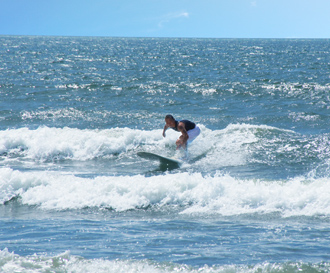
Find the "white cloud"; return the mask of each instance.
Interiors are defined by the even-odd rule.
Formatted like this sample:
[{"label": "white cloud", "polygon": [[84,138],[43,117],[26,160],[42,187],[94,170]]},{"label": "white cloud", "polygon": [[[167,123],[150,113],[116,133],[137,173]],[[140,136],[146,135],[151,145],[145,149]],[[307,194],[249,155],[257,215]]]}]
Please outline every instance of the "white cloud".
[{"label": "white cloud", "polygon": [[189,13],[187,12],[178,12],[176,13],[170,13],[163,16],[158,24],[158,25],[160,28],[164,26],[164,24],[165,24],[175,19],[182,18],[187,18],[189,17]]}]

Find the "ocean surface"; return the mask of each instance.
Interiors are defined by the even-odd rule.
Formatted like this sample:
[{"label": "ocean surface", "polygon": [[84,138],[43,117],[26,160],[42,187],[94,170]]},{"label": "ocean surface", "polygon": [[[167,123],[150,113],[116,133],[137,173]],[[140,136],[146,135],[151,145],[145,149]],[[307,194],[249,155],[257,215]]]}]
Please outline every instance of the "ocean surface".
[{"label": "ocean surface", "polygon": [[[154,273],[181,272],[211,273],[216,272],[330,272],[330,40],[278,39],[181,39],[0,36],[0,272],[150,272]],[[176,152],[175,142],[180,133],[168,129],[165,139],[162,135],[165,114],[172,114],[177,120],[188,119],[198,124],[202,133],[188,148],[188,158],[180,168],[162,168],[158,162],[141,158],[136,154],[144,150],[172,157]]]}]

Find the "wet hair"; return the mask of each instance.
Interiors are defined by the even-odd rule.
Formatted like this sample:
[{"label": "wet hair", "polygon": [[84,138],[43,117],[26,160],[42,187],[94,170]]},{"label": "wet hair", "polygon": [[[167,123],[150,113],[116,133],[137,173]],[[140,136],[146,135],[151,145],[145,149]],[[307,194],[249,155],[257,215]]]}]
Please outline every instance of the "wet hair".
[{"label": "wet hair", "polygon": [[166,114],[165,119],[170,119],[175,120],[175,118],[171,115],[167,115]]}]

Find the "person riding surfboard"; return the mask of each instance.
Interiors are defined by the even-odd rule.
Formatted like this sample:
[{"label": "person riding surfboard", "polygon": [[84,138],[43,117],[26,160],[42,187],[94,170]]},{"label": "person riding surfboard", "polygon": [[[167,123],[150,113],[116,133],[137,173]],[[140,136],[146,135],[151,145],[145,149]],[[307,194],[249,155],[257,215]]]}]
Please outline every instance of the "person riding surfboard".
[{"label": "person riding surfboard", "polygon": [[181,132],[181,136],[177,139],[176,143],[177,147],[177,150],[181,148],[186,149],[187,149],[187,144],[192,142],[200,133],[200,129],[195,123],[188,120],[184,120],[178,121],[171,115],[166,115],[165,118],[165,125],[163,131],[163,137],[167,137],[165,133],[168,128],[170,128],[176,131]]}]

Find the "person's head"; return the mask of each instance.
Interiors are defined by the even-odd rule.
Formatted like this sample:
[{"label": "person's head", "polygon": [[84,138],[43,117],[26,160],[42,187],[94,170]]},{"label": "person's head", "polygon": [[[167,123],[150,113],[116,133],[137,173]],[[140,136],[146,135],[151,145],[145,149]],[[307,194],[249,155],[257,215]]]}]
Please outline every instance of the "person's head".
[{"label": "person's head", "polygon": [[175,127],[176,124],[175,121],[174,117],[171,115],[166,115],[165,117],[165,121],[167,125],[171,127]]}]

